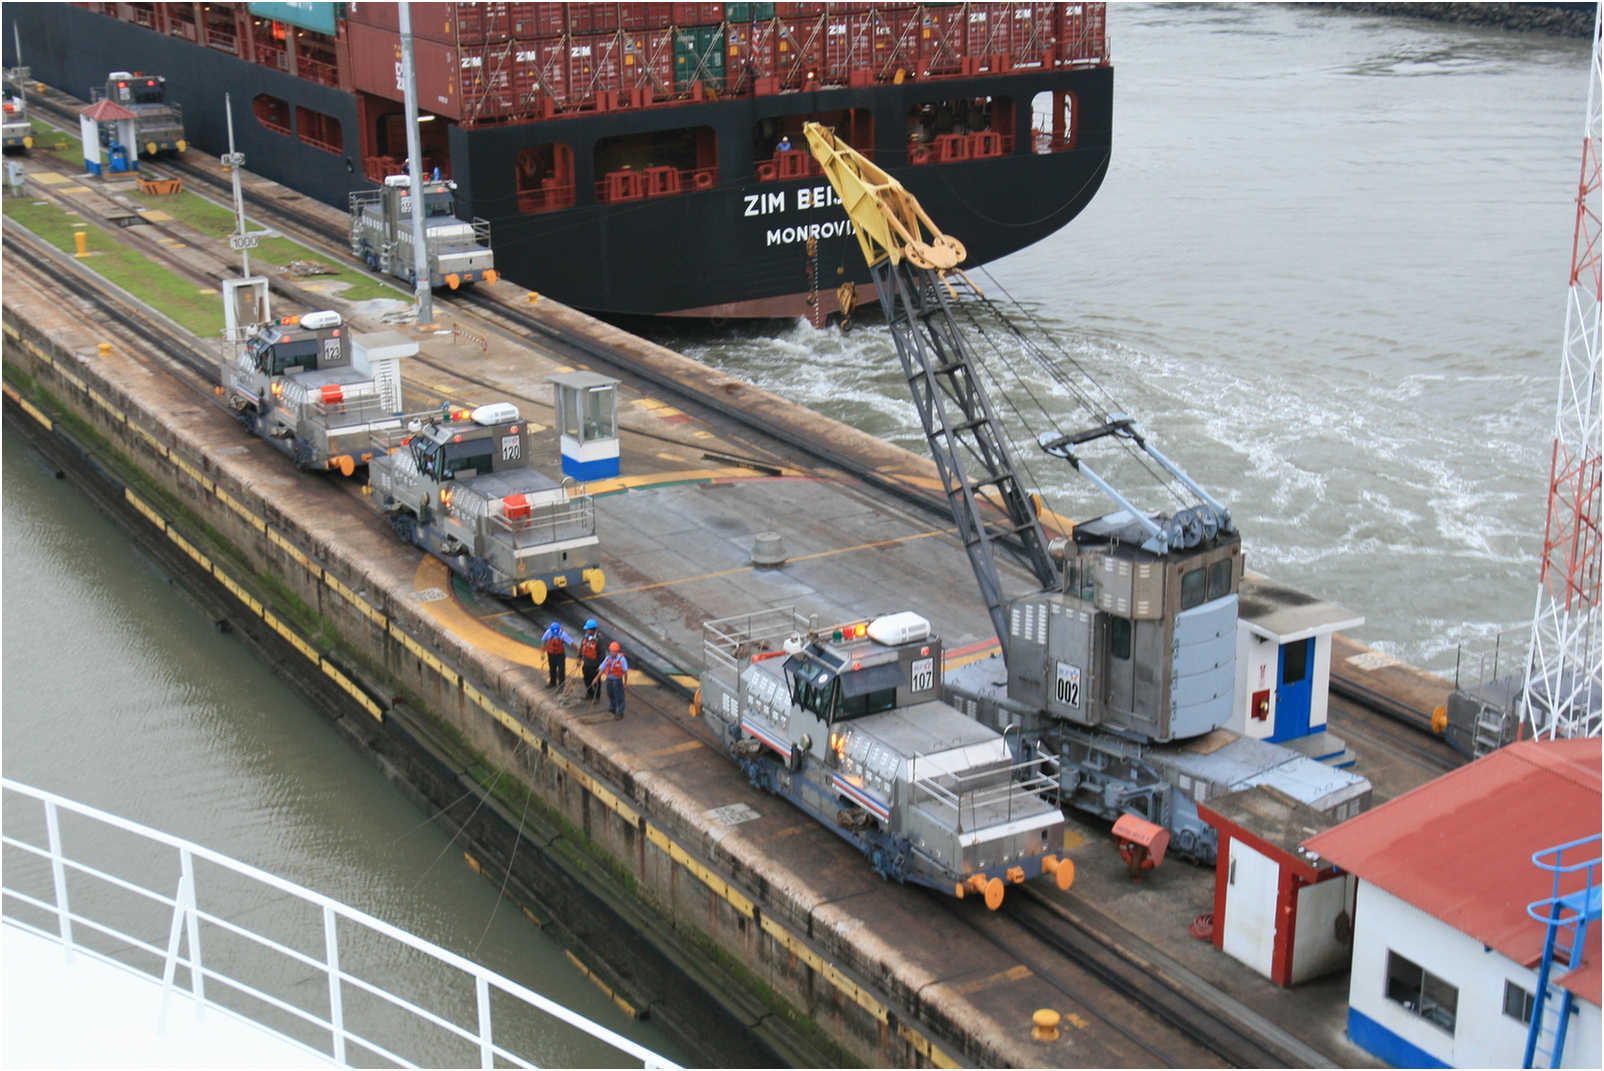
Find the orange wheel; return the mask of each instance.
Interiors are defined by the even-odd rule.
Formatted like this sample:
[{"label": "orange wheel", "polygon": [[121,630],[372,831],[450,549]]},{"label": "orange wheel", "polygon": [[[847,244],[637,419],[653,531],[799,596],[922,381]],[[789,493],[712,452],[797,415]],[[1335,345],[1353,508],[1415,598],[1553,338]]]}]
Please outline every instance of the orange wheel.
[{"label": "orange wheel", "polygon": [[984,895],[985,903],[988,909],[994,911],[1000,907],[1004,899],[1005,889],[1003,882],[1000,878],[993,877],[986,883]]},{"label": "orange wheel", "polygon": [[1075,877],[1075,867],[1072,860],[1061,860],[1055,873],[1057,888],[1061,891],[1067,891],[1073,884]]}]

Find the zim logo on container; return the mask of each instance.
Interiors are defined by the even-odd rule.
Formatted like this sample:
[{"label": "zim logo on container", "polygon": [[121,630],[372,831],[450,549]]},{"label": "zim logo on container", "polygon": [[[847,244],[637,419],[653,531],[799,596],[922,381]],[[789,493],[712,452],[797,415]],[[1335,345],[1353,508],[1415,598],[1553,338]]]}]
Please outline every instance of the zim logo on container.
[{"label": "zim logo on container", "polygon": [[1081,708],[1081,668],[1060,662],[1057,665],[1057,677],[1055,687],[1055,695],[1058,702],[1076,709]]},{"label": "zim logo on container", "polygon": [[520,460],[521,454],[520,436],[515,435],[504,436],[501,441],[501,460],[506,461]]}]

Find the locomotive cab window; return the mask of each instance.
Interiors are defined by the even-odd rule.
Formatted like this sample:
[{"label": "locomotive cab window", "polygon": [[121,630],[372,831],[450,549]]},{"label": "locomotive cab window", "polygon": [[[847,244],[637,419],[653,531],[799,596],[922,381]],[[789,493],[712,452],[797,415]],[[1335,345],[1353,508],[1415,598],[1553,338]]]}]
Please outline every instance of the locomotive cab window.
[{"label": "locomotive cab window", "polygon": [[1127,660],[1131,657],[1132,641],[1132,624],[1128,619],[1113,617],[1110,621],[1110,651],[1113,657],[1122,660]]},{"label": "locomotive cab window", "polygon": [[1180,600],[1180,609],[1185,610],[1201,605],[1205,601],[1207,589],[1207,577],[1204,569],[1200,567],[1184,572],[1181,577]]},{"label": "locomotive cab window", "polygon": [[444,478],[454,478],[466,470],[472,470],[476,474],[486,474],[493,471],[493,458],[494,442],[488,438],[455,443],[449,443],[444,446],[443,455],[445,468]]},{"label": "locomotive cab window", "polygon": [[1223,558],[1208,566],[1208,589],[1207,596],[1210,601],[1230,594],[1233,574],[1233,561],[1229,558]]},{"label": "locomotive cab window", "polygon": [[893,709],[896,704],[896,690],[903,682],[903,673],[899,664],[891,662],[850,672],[839,677],[841,694],[839,720],[845,720],[882,712]]},{"label": "locomotive cab window", "polygon": [[319,342],[312,340],[279,342],[266,350],[265,355],[260,364],[263,372],[270,375],[282,375],[294,368],[313,369],[317,368],[317,357],[319,350]]},{"label": "locomotive cab window", "polygon": [[414,459],[421,474],[431,479],[439,479],[441,449],[421,440],[415,439],[411,445]]},{"label": "locomotive cab window", "polygon": [[785,671],[793,703],[825,720],[830,720],[834,705],[837,677],[828,669],[816,663],[793,656],[785,663]]}]

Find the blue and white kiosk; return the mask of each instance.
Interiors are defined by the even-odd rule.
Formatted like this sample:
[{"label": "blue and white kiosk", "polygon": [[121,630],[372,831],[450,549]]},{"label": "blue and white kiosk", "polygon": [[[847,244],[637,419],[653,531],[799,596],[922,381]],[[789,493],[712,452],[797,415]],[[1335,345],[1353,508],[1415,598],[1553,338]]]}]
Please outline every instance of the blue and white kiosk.
[{"label": "blue and white kiosk", "polygon": [[1282,744],[1317,760],[1345,767],[1355,761],[1342,740],[1327,730],[1330,673],[1334,632],[1360,626],[1365,618],[1338,605],[1311,596],[1261,576],[1244,575],[1239,591],[1237,646],[1237,679],[1233,717],[1227,728],[1244,736]]},{"label": "blue and white kiosk", "polygon": [[565,476],[582,481],[614,477],[620,474],[620,445],[617,423],[617,380],[594,372],[570,372],[549,376],[555,391],[555,410],[559,436],[562,470]]},{"label": "blue and white kiosk", "polygon": [[[81,138],[86,172],[93,175],[128,173],[138,170],[137,129],[137,117],[133,112],[109,99],[102,99],[80,111]],[[99,128],[104,124],[114,126],[114,134],[106,151],[106,161],[102,162],[102,143]]]}]

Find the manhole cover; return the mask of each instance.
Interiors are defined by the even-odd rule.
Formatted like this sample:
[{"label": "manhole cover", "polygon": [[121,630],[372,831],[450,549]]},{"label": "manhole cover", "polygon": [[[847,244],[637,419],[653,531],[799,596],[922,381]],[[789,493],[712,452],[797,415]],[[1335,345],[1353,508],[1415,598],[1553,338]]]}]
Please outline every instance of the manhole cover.
[{"label": "manhole cover", "polygon": [[416,591],[411,594],[411,600],[422,603],[426,603],[441,600],[446,598],[446,593],[440,589],[432,588],[423,589]]},{"label": "manhole cover", "polygon": [[757,811],[745,803],[736,803],[706,810],[704,815],[719,823],[730,826],[737,825],[762,817]]}]

